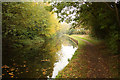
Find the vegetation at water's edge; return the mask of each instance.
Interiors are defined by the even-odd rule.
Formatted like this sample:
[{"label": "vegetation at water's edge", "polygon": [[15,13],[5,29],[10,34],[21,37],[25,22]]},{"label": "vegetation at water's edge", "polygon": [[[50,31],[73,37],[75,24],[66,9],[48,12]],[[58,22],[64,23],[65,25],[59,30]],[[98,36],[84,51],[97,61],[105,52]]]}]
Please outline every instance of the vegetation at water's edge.
[{"label": "vegetation at water's edge", "polygon": [[46,10],[46,6],[49,5],[45,3],[25,2],[3,2],[2,5],[2,43],[2,77],[5,78],[42,78],[47,78],[48,74],[51,78],[54,65],[53,67],[56,60],[56,55],[55,53],[60,50],[61,46],[61,42],[59,37],[60,29],[60,25],[55,17],[55,15]]},{"label": "vegetation at water's edge", "polygon": [[[89,70],[89,64],[88,66],[89,61],[85,59],[84,55],[85,56],[87,56],[86,58],[90,57],[85,54],[86,50],[85,48],[84,50],[84,46],[87,44],[85,43],[87,42],[80,40],[84,38],[84,40],[89,40],[89,41],[93,39],[91,38],[90,40],[88,37],[88,39],[82,35],[82,37],[74,35],[69,36],[74,39],[78,40],[78,48],[76,52],[74,54],[71,60],[70,62],[69,60],[69,64],[61,71],[60,71],[56,77],[57,78],[86,78],[90,76],[88,76]],[[118,58],[113,56],[113,54],[111,57],[109,53],[111,52],[103,45],[102,45],[100,40],[92,40],[95,41],[94,45],[98,46],[96,47],[100,47],[104,46],[105,47],[101,49],[103,50],[99,49],[103,52],[102,53],[101,55],[103,56],[107,56],[106,58],[108,61],[109,68],[108,68],[111,75],[110,74],[109,78],[113,77],[111,78],[117,78],[119,77],[118,72],[119,68],[118,70],[118,64],[117,60]],[[96,77],[95,75],[94,77]]]},{"label": "vegetation at water's edge", "polygon": [[[88,35],[82,35],[78,34],[80,35],[76,35],[72,34],[74,35],[70,35],[64,34],[69,37],[74,38],[77,40],[79,40],[78,38],[88,41],[93,44],[98,43],[96,42],[103,41],[94,37],[92,37]],[[80,41],[80,42],[81,42],[82,41]]]},{"label": "vegetation at water's edge", "polygon": [[[119,35],[120,29],[120,10],[119,1],[118,3],[110,2],[111,3],[105,2],[86,2],[83,4],[80,3],[82,2],[56,2],[50,7],[50,11],[52,11],[52,10],[57,13],[59,19],[60,18],[61,23],[62,21],[66,21],[68,23],[73,22],[72,26],[68,32],[67,33],[71,35],[72,34],[88,34],[94,37],[105,41],[112,53],[113,52],[115,54],[119,54],[120,52],[120,46],[117,44],[120,44],[120,39]],[[57,9],[54,9],[55,8]]]},{"label": "vegetation at water's edge", "polygon": [[[48,55],[55,55],[56,52],[59,51],[60,47],[61,47],[60,42],[60,36],[64,33],[68,34],[69,36],[78,40],[78,49],[72,59],[72,60],[76,60],[76,57],[78,62],[68,64],[71,66],[74,64],[80,63],[79,62],[81,58],[76,56],[83,53],[82,52],[82,48],[85,44],[86,43],[78,39],[80,39],[80,38],[88,41],[94,44],[98,42],[97,40],[103,41],[107,46],[104,47],[108,47],[111,53],[107,56],[114,54],[116,57],[116,55],[120,55],[120,24],[120,1],[119,3],[109,2],[111,3],[106,2],[100,3],[102,2],[87,2],[83,3],[79,2],[54,2],[50,4],[48,3],[50,2],[41,3],[43,2],[3,2],[2,5],[2,38],[3,46],[2,44],[3,52],[3,57],[5,57],[3,61],[6,61],[5,63],[3,62],[3,66],[5,74],[3,74],[3,77],[9,77],[13,78],[16,77],[21,76],[20,73],[25,77],[26,77],[23,73],[27,74],[32,72],[28,72],[28,68],[30,70],[32,66],[39,64],[39,65],[35,67],[38,69],[32,71],[38,72],[37,73],[37,75],[34,75],[30,74],[32,78],[34,77],[38,77],[39,74],[41,74],[40,78],[41,77],[45,77],[50,73],[46,71],[50,68],[44,69],[46,68],[39,70],[38,68],[43,61],[44,61],[48,62],[53,68],[53,65],[48,58],[51,57],[50,59],[54,59],[55,62],[55,56],[45,56],[45,54]],[[78,72],[78,74],[73,74],[72,73],[68,75],[68,73],[64,74],[64,71],[63,73],[66,77],[70,77],[72,75],[72,77],[86,77],[86,74],[83,74],[87,71],[85,67],[84,69],[83,72]],[[71,29],[70,27],[65,25],[61,26],[59,22],[64,22],[64,21],[68,23],[72,22]],[[90,36],[84,36],[83,38],[79,37],[79,34],[84,35],[82,34],[86,34]],[[29,61],[34,59],[36,64],[30,64]],[[69,72],[70,71],[75,71],[71,68],[66,70],[66,67],[64,70]],[[84,61],[82,61],[81,65],[86,67],[84,63]],[[57,13],[57,18],[58,16],[59,20],[56,19],[56,15],[53,13]],[[24,68],[24,73],[20,67]],[[103,53],[107,53],[107,51],[103,51]],[[8,71],[5,67],[9,67]],[[23,48],[27,49],[28,51],[24,50]],[[21,69],[17,70],[19,66],[20,68]],[[94,39],[90,38],[94,36]],[[80,67],[81,70],[84,67]],[[78,75],[81,73],[83,73],[82,75]],[[18,60],[21,58],[23,60]],[[112,63],[110,64],[114,63],[114,59]],[[76,69],[75,73],[78,70]],[[70,35],[74,34],[74,36]],[[18,52],[16,55],[16,51]],[[20,63],[18,62],[16,61],[20,61]],[[40,56],[40,61],[39,59]],[[7,63],[9,62],[10,64]],[[78,67],[80,66],[75,66]],[[13,73],[15,72],[16,74]],[[18,76],[15,75],[17,74]],[[52,75],[51,73],[50,76]]]},{"label": "vegetation at water's edge", "polygon": [[27,2],[23,3],[24,2],[3,2],[2,5],[2,12],[2,25],[3,43],[5,45],[16,48],[17,47],[22,47],[27,45],[38,44],[42,45],[47,39],[52,39],[57,33],[60,29],[60,25],[54,15],[50,13],[50,12],[45,9],[47,8],[45,8],[48,4],[41,3],[29,2],[31,3]]},{"label": "vegetation at water's edge", "polygon": [[[78,48],[74,54],[71,60],[70,62],[69,60],[69,64],[61,71],[60,71],[56,77],[57,78],[86,78],[87,66],[85,60],[84,60],[79,56],[77,55],[83,54],[83,50],[82,49],[85,44],[86,44],[85,41],[79,40],[82,38],[77,36],[73,35],[68,36],[78,41]],[[79,66],[76,66],[76,64],[79,64]],[[86,37],[85,39],[87,39]],[[89,40],[91,40],[90,38]],[[80,70],[81,68],[81,72]]]}]

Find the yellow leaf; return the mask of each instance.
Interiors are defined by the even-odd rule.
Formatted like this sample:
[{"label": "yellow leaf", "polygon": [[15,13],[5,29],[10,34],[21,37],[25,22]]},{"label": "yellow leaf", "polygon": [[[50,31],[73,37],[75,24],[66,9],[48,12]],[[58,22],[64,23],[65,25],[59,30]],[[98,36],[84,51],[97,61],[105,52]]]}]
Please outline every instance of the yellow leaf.
[{"label": "yellow leaf", "polygon": [[15,75],[13,73],[9,73],[9,75]]},{"label": "yellow leaf", "polygon": [[10,71],[14,71],[16,69],[12,68],[11,67]]},{"label": "yellow leaf", "polygon": [[28,72],[30,71],[25,71]]},{"label": "yellow leaf", "polygon": [[12,79],[14,76],[11,76]]},{"label": "yellow leaf", "polygon": [[39,69],[36,69],[36,71],[39,71]]},{"label": "yellow leaf", "polygon": [[43,75],[47,74],[45,73],[47,72],[43,72]]},{"label": "yellow leaf", "polygon": [[26,65],[22,66],[25,67],[26,67]]},{"label": "yellow leaf", "polygon": [[72,71],[72,68],[69,69]]},{"label": "yellow leaf", "polygon": [[8,69],[7,72],[9,72]]}]

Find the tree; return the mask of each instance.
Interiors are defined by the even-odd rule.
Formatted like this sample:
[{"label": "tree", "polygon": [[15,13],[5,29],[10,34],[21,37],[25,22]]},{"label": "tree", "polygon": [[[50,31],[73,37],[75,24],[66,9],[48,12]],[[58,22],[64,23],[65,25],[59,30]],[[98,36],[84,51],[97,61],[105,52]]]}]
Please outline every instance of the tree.
[{"label": "tree", "polygon": [[[54,17],[54,21],[52,21],[52,19],[54,15],[52,14],[48,11],[47,11],[45,7],[46,7],[46,3],[42,3],[28,2],[6,2],[2,3],[3,8],[2,9],[3,12],[1,13],[3,14],[2,17],[3,22],[2,24],[3,28],[2,32],[3,34],[3,38],[6,43],[17,44],[16,43],[28,44],[28,42],[31,43],[37,43],[35,42],[41,43],[45,42],[46,39],[51,37],[55,34],[56,34],[59,29],[60,26],[59,26],[58,22]],[[33,40],[35,41],[32,41]]]},{"label": "tree", "polygon": [[[110,47],[111,49],[114,53],[118,53],[118,48],[117,44],[120,43],[119,41],[120,39],[118,37],[119,33],[117,32],[120,31],[119,23],[120,25],[119,19],[120,21],[119,14],[120,13],[119,10],[120,10],[119,3],[109,2],[110,3],[106,2],[96,2],[98,3],[92,2],[87,2],[84,4],[79,3],[81,2],[58,2],[51,5],[52,9],[51,11],[53,11],[57,13],[58,14],[58,18],[60,18],[60,21],[65,21],[69,23],[74,21],[73,26],[73,28],[78,27],[80,27],[80,25],[84,26],[84,28],[88,28],[90,31],[92,36],[97,37],[97,38],[106,40],[106,41]],[[72,16],[76,16],[74,18],[70,17]]]}]

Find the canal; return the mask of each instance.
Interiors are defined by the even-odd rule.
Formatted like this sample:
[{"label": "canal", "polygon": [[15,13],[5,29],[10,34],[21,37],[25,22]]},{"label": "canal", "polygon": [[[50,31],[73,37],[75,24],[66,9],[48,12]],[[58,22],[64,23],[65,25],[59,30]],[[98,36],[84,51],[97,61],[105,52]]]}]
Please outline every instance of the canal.
[{"label": "canal", "polygon": [[42,45],[38,44],[34,44],[34,45],[15,49],[13,48],[6,48],[3,46],[2,64],[2,73],[3,78],[55,78],[58,74],[58,72],[62,70],[69,62],[77,49],[77,45],[68,38],[68,37],[63,36],[59,38],[53,38],[55,39],[48,40],[43,44]]}]

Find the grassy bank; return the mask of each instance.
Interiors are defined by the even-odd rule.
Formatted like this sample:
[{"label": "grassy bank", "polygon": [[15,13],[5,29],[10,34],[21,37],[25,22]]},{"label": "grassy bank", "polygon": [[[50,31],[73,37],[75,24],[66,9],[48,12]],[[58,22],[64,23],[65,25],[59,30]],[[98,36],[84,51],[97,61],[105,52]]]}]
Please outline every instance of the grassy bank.
[{"label": "grassy bank", "polygon": [[[72,38],[78,41],[78,48],[76,52],[74,54],[71,60],[67,66],[61,71],[59,73],[56,78],[80,78],[78,77],[82,78],[80,77],[85,78],[86,78],[87,74],[86,75],[87,69],[87,63],[86,65],[87,62],[83,59],[82,58],[83,54],[84,56],[83,52],[83,49],[82,49],[85,45],[86,44],[85,41],[80,40],[83,39],[84,39],[88,41],[93,41],[89,38],[86,37],[88,36],[82,36],[82,37],[75,35],[65,35]],[[79,70],[80,69],[82,70]]]},{"label": "grassy bank", "polygon": [[[118,76],[118,55],[116,56],[111,54],[110,52],[104,44],[103,41],[97,40],[90,37],[86,35],[65,35],[72,38],[78,41],[78,48],[74,54],[68,65],[61,71],[60,71],[56,77],[57,78],[92,78],[90,77],[95,78],[102,78],[100,77],[105,78],[117,78]],[[89,49],[88,51],[86,47],[90,46],[88,44],[88,43],[92,43],[94,46],[93,48],[89,47]],[[94,51],[94,47],[97,48],[98,52]],[[98,67],[92,66],[90,66],[94,64],[95,65],[99,65]],[[94,72],[95,71],[94,75],[92,72]],[[93,69],[89,68],[92,67]],[[92,59],[96,58],[95,59],[95,60]],[[89,53],[87,54],[84,53]],[[92,57],[91,55],[92,53]],[[91,49],[93,50],[90,50]],[[99,62],[96,62],[97,61]],[[104,63],[105,62],[107,63]],[[100,75],[101,74],[103,75]]]},{"label": "grassy bank", "polygon": [[[66,35],[73,38],[77,40],[82,39],[87,41],[93,44],[95,44],[99,42],[100,40],[97,39],[89,36],[90,35]],[[81,40],[80,41],[81,43]]]}]

